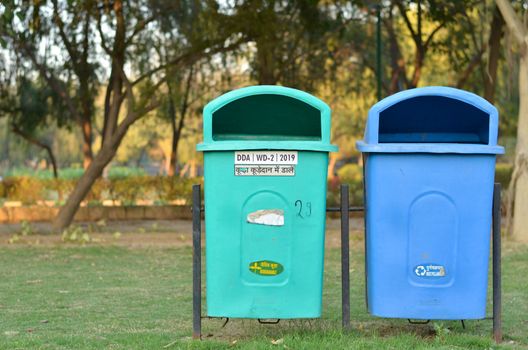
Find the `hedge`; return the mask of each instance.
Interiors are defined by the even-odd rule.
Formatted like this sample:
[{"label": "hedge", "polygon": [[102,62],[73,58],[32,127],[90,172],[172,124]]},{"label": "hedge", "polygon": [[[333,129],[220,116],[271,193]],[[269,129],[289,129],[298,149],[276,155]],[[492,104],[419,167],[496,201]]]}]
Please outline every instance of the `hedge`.
[{"label": "hedge", "polygon": [[[85,199],[88,205],[99,205],[108,200],[127,205],[135,205],[139,200],[150,201],[156,204],[162,204],[177,200],[183,203],[189,203],[192,195],[192,185],[196,183],[202,183],[202,179],[183,179],[174,177],[158,176],[131,176],[123,178],[100,179],[95,182],[91,190]],[[0,198],[4,201],[19,201],[26,205],[34,204],[40,201],[51,201],[61,205],[72,191],[76,183],[77,179],[40,179],[32,177],[9,177],[0,182]]]},{"label": "hedge", "polygon": [[[97,180],[86,198],[87,205],[100,205],[105,201],[112,201],[119,204],[128,205],[133,205],[141,201],[147,201],[160,205],[176,201],[182,204],[190,204],[192,196],[192,184],[203,183],[202,177],[193,179],[162,176],[128,176]],[[20,176],[22,177],[9,177],[0,182],[0,202],[7,201],[19,201],[26,205],[36,204],[40,201],[52,201],[57,204],[62,204],[73,189],[77,179],[42,179],[34,177]],[[327,201],[329,206],[339,205],[340,187],[341,182],[349,184],[351,205],[359,206],[363,204],[363,197],[362,168],[356,164],[347,164],[338,170],[337,177],[328,181],[328,188]],[[502,184],[503,188],[507,188],[512,174],[512,165],[500,163],[496,168],[496,181]]]}]

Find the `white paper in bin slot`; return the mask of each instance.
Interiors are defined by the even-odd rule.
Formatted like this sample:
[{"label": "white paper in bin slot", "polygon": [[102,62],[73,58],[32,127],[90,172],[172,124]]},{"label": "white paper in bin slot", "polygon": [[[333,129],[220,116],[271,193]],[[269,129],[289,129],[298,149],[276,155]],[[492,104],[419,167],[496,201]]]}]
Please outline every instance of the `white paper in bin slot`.
[{"label": "white paper in bin slot", "polygon": [[284,210],[280,209],[263,209],[252,212],[247,215],[247,223],[266,225],[271,226],[284,226]]}]

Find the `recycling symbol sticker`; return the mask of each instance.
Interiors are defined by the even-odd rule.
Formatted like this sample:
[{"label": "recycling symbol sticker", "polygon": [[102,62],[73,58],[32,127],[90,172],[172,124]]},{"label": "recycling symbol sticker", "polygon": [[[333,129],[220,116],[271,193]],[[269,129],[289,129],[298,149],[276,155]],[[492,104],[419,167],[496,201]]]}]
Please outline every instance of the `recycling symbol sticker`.
[{"label": "recycling symbol sticker", "polygon": [[446,276],[446,270],[444,266],[443,265],[428,263],[429,264],[425,264],[419,265],[414,268],[414,272],[416,276],[421,277],[442,277]]},{"label": "recycling symbol sticker", "polygon": [[415,268],[415,272],[417,276],[424,276],[426,274],[426,270],[424,266],[420,265]]}]

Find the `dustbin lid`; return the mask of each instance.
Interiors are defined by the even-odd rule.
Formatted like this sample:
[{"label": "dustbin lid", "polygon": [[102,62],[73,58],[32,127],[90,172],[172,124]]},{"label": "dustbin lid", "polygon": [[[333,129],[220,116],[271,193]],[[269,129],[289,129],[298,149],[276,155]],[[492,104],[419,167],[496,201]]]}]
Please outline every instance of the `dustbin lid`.
[{"label": "dustbin lid", "polygon": [[197,151],[251,150],[264,149],[302,150],[332,152],[337,151],[337,146],[330,144],[331,118],[331,111],[328,105],[319,99],[305,92],[295,89],[279,86],[262,85],[247,87],[231,91],[213,100],[205,106],[203,114],[203,142],[197,145]]},{"label": "dustbin lid", "polygon": [[434,86],[412,89],[400,92],[381,100],[370,109],[363,139],[355,144],[360,152],[397,153],[464,153],[487,154],[504,154],[504,148],[497,145],[498,123],[498,110],[487,101],[479,96],[463,90],[447,87]]}]

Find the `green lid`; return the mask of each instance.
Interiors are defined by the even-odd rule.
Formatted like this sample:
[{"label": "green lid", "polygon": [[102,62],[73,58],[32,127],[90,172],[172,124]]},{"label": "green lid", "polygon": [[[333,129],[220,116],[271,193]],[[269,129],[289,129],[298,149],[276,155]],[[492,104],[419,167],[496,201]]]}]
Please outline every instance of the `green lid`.
[{"label": "green lid", "polygon": [[271,86],[263,85],[243,88],[229,92],[215,99],[205,106],[203,116],[203,142],[197,146],[197,150],[204,151],[274,149],[320,151],[328,152],[337,151],[337,146],[330,144],[331,116],[331,110],[323,101],[303,91],[279,86]]}]

